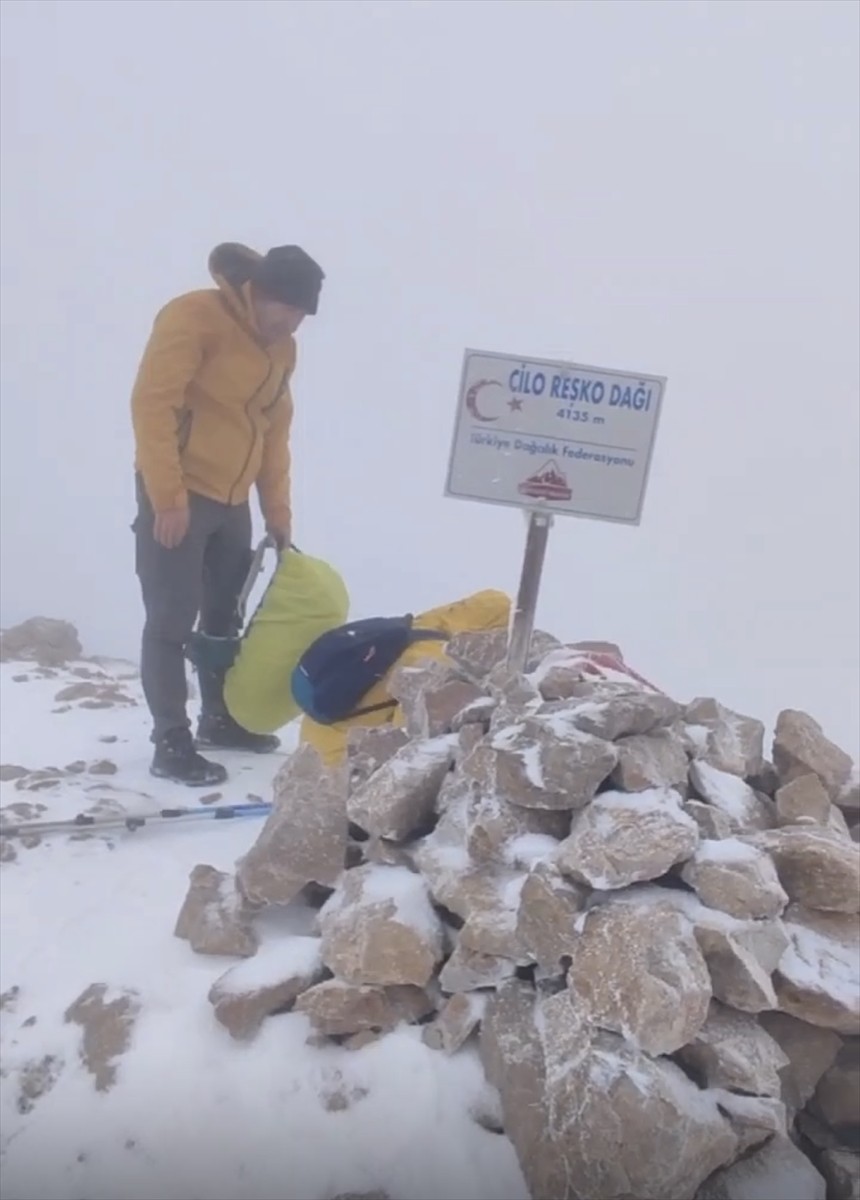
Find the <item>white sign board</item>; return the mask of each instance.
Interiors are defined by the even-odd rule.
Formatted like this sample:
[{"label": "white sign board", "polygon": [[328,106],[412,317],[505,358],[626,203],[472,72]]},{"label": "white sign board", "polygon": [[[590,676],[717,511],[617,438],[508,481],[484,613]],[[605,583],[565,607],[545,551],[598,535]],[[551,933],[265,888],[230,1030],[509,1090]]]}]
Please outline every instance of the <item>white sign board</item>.
[{"label": "white sign board", "polygon": [[525,359],[489,352],[466,350],[445,492],[446,496],[637,525],[640,520],[666,378],[547,360]]}]

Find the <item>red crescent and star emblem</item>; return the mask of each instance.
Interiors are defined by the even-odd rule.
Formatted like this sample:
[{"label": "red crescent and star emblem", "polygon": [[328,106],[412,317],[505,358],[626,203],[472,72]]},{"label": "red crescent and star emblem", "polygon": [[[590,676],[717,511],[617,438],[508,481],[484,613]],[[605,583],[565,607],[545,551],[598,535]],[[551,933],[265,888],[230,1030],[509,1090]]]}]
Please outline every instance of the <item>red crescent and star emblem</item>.
[{"label": "red crescent and star emblem", "polygon": [[[499,381],[483,379],[471,385],[466,392],[465,401],[466,408],[474,420],[483,423],[489,423],[499,420],[499,415],[488,415],[480,410],[478,403],[478,397],[481,391],[488,387],[503,387]],[[508,402],[508,408],[512,411],[522,411],[523,402],[521,398],[513,397]]]}]

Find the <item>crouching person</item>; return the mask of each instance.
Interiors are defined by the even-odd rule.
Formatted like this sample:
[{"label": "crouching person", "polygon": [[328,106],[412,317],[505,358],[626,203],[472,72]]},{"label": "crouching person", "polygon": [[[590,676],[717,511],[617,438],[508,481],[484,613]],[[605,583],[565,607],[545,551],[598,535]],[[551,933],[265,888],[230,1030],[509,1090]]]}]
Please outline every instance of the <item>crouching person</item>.
[{"label": "crouching person", "polygon": [[389,618],[361,622],[324,634],[308,651],[293,677],[293,694],[304,712],[300,732],[300,742],[312,745],[327,765],[337,765],[345,760],[350,732],[354,729],[384,725],[403,726],[406,720],[397,701],[388,690],[388,681],[396,670],[429,661],[449,662],[445,652],[447,641],[456,634],[507,628],[511,609],[510,599],[500,591],[487,589],[445,606],[416,615],[413,619]]}]

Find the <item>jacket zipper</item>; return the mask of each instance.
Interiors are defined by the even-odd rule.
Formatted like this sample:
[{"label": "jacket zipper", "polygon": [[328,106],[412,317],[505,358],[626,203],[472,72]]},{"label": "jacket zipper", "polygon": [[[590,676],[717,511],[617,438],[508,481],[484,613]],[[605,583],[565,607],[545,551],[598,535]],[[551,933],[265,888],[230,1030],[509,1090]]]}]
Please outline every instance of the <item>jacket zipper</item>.
[{"label": "jacket zipper", "polygon": [[232,504],[235,490],[241,481],[246,471],[255,447],[257,439],[257,431],[250,414],[251,405],[270,380],[274,366],[273,360],[269,358],[269,368],[266,376],[244,405],[245,415],[251,429],[251,438],[247,454],[239,474],[230,489],[228,503]]},{"label": "jacket zipper", "polygon": [[272,411],[282,396],[283,390],[289,374],[289,368],[285,368],[279,385],[275,392],[273,400],[261,411],[266,414]]}]

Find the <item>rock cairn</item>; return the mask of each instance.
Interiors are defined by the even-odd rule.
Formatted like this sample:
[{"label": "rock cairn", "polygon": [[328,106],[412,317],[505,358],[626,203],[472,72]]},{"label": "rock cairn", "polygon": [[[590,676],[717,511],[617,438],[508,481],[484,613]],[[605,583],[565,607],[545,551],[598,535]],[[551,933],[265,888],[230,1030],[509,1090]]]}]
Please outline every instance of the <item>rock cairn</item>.
[{"label": "rock cairn", "polygon": [[[406,717],[406,729],[355,730],[344,767],[326,770],[310,746],[295,753],[276,776],[273,813],[232,876],[205,864],[195,868],[175,932],[200,953],[239,956],[208,993],[216,1017],[236,1039],[252,1038],[267,1017],[290,1010],[306,1014],[316,1038],[358,1047],[403,1023],[421,1024],[425,1043],[446,1055],[476,1044],[499,1105],[499,1124],[512,1142],[535,1200],[745,1200],[761,1180],[788,1179],[806,1200],[858,1200],[860,1111],[860,797],[853,763],[808,715],[790,709],[779,714],[770,759],[764,756],[764,725],[704,698],[683,706],[624,671],[595,667],[595,656],[537,633],[525,676],[506,673],[504,632],[459,635],[448,645],[452,665],[431,664],[398,672],[392,686]],[[262,910],[298,900],[317,908],[315,934],[260,943],[254,919]]]}]

